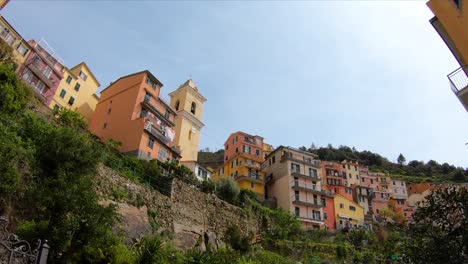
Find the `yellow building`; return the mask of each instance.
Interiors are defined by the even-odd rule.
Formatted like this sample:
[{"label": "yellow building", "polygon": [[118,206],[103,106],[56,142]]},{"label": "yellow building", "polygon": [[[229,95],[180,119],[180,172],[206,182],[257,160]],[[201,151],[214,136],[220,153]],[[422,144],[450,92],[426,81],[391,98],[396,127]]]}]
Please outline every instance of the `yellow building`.
[{"label": "yellow building", "polygon": [[180,163],[188,167],[193,171],[195,171],[196,164],[198,157],[198,150],[201,132],[201,129],[205,126],[202,122],[203,105],[206,100],[199,91],[193,80],[189,79],[177,89],[169,94],[170,98],[170,105],[177,113],[175,120],[175,138],[174,142],[175,146],[179,147],[181,151],[181,156]]},{"label": "yellow building", "polygon": [[49,106],[51,109],[66,108],[75,110],[83,115],[88,121],[94,112],[96,105],[99,100],[96,94],[96,92],[100,84],[85,62],[82,62],[70,69],[64,67],[64,77],[61,81],[57,90]]},{"label": "yellow building", "polygon": [[354,201],[350,200],[339,194],[334,194],[334,201],[335,215],[336,225],[337,229],[350,228],[356,228],[364,225],[364,208]]},{"label": "yellow building", "polygon": [[[32,49],[30,45],[9,23],[3,16],[0,16],[0,39],[12,48],[13,54],[13,59],[17,65],[17,69],[19,69],[19,66],[22,65]],[[5,4],[7,3],[2,3]]]},{"label": "yellow building", "polygon": [[349,161],[343,160],[345,161],[341,162],[343,167],[343,172],[346,176],[345,184],[347,187],[351,187],[351,185],[360,185],[359,170],[358,163],[356,162]]},{"label": "yellow building", "polygon": [[265,189],[264,184],[266,172],[261,169],[261,164],[258,160],[258,157],[254,155],[241,152],[235,156],[228,160],[221,166],[216,169],[213,174],[213,179],[218,180],[221,178],[231,177],[236,181],[241,189],[249,190],[254,192],[260,197],[258,198],[263,198],[265,194]]},{"label": "yellow building", "polygon": [[446,44],[458,62],[460,67],[448,75],[450,82],[452,91],[455,93],[464,106],[467,111],[468,109],[468,27],[468,21],[467,17],[468,13],[468,5],[466,0],[430,0],[427,4],[435,16],[429,21],[434,27]]}]

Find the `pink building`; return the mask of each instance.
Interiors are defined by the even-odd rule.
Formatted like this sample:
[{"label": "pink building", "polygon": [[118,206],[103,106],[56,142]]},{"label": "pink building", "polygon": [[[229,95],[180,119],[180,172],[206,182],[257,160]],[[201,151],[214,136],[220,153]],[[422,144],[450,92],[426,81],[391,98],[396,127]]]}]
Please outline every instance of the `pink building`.
[{"label": "pink building", "polygon": [[64,67],[59,57],[54,55],[53,49],[51,49],[45,41],[41,40],[39,43],[34,40],[28,41],[32,49],[25,61],[23,65],[21,65],[18,71],[20,78],[33,88],[37,96],[47,107],[51,102],[62,78],[63,78],[63,71]]}]

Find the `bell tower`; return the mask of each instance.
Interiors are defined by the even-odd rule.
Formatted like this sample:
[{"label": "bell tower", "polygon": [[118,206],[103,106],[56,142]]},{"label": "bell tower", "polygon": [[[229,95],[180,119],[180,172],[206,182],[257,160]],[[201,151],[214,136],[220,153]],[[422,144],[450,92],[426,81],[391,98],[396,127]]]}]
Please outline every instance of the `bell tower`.
[{"label": "bell tower", "polygon": [[198,156],[198,150],[201,133],[200,132],[204,125],[201,120],[202,119],[203,105],[206,100],[200,93],[193,80],[189,79],[177,89],[169,94],[170,98],[170,106],[176,111],[177,115],[175,119],[175,137],[174,142],[176,146],[180,147],[181,151],[181,156],[180,163],[194,170],[195,170],[195,166]]}]

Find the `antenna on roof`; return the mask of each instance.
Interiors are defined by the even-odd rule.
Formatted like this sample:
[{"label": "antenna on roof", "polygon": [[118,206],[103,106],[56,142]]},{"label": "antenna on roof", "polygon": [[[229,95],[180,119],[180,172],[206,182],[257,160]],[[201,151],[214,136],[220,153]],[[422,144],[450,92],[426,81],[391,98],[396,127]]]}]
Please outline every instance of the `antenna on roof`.
[{"label": "antenna on roof", "polygon": [[64,61],[63,60],[59,55],[60,54],[56,53],[54,49],[46,42],[44,38],[41,37],[37,43],[40,46],[47,52],[52,56],[60,63],[63,65],[64,65]]}]

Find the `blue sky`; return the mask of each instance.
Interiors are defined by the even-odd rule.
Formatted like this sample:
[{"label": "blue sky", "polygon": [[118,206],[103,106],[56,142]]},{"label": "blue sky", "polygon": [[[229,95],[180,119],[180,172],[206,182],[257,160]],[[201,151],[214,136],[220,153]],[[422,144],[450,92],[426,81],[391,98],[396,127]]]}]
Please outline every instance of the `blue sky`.
[{"label": "blue sky", "polygon": [[44,37],[70,67],[84,60],[89,65],[101,83],[101,90],[120,76],[149,68],[164,84],[162,92],[164,97],[191,76],[207,100],[204,107],[201,148],[220,149],[230,133],[239,130],[263,136],[267,143],[297,147],[314,143],[320,146],[328,144],[354,146],[358,149],[377,152],[394,161],[400,152],[409,160],[435,160],[468,167],[468,133],[468,115],[450,89],[446,75],[458,67],[451,53],[428,21],[433,16],[423,1],[377,1],[245,2],[218,2],[98,1],[15,1],[9,3],[1,13],[27,39]]}]

